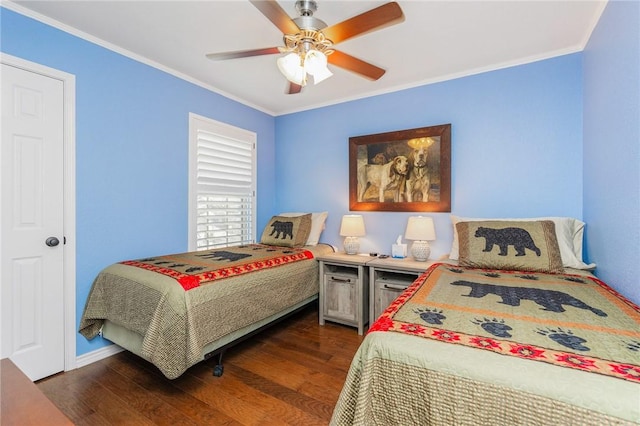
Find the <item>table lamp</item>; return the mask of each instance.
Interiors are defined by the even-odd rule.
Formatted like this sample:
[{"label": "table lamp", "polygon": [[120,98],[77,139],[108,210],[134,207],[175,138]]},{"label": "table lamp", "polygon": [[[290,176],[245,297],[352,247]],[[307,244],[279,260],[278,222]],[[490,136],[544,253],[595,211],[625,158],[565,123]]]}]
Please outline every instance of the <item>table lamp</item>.
[{"label": "table lamp", "polygon": [[360,246],[358,237],[365,236],[365,225],[362,215],[344,215],[342,218],[340,230],[340,235],[345,237],[344,242],[344,249],[347,254],[357,254],[359,250]]},{"label": "table lamp", "polygon": [[430,247],[428,241],[436,239],[434,224],[432,218],[419,216],[408,217],[408,221],[405,233],[405,238],[408,240],[414,240],[411,250],[411,253],[415,260],[420,261],[425,261],[429,258],[430,252]]}]

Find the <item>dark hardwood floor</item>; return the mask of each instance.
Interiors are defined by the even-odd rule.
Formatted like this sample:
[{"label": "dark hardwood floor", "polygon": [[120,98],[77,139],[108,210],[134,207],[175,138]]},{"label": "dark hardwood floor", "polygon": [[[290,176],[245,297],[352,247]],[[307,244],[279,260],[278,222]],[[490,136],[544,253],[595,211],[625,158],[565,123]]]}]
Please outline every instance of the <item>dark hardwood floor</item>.
[{"label": "dark hardwood floor", "polygon": [[56,375],[38,382],[37,386],[51,401],[77,425],[324,425],[328,424],[352,358],[363,337],[358,335],[355,328],[329,323],[324,326],[318,325],[318,311],[316,303],[277,325],[228,350],[223,359],[224,373],[220,378],[212,375],[214,358],[193,366],[178,379],[168,380],[151,364],[128,352],[123,352],[79,369]]}]

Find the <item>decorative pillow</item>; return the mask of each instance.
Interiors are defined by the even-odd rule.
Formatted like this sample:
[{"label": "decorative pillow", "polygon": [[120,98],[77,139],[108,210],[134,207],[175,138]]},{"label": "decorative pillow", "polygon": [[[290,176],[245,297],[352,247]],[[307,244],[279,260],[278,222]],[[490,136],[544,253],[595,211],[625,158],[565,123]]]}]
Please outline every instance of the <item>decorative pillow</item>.
[{"label": "decorative pillow", "polygon": [[267,224],[263,232],[261,239],[261,244],[290,247],[299,247],[305,245],[311,229],[311,214],[304,215],[295,217],[273,216]]},{"label": "decorative pillow", "polygon": [[466,267],[545,272],[555,273],[563,271],[562,261],[555,231],[554,221],[472,221],[456,223],[459,240],[459,264]]},{"label": "decorative pillow", "polygon": [[451,219],[454,233],[452,247],[448,258],[455,260],[459,259],[459,249],[458,236],[456,224],[460,222],[477,221],[533,221],[550,220],[554,222],[555,226],[556,237],[560,250],[563,266],[576,269],[593,269],[597,266],[594,264],[585,264],[583,261],[583,235],[585,223],[577,219],[566,217],[553,217],[523,218],[519,219],[513,218],[476,218],[460,217],[451,215]]},{"label": "decorative pillow", "polygon": [[[317,245],[322,232],[325,228],[325,223],[329,212],[319,212],[317,213],[311,213],[311,228],[309,236],[305,244],[309,246],[313,246]],[[304,215],[309,213],[280,213],[280,216],[289,217],[295,217]]]}]

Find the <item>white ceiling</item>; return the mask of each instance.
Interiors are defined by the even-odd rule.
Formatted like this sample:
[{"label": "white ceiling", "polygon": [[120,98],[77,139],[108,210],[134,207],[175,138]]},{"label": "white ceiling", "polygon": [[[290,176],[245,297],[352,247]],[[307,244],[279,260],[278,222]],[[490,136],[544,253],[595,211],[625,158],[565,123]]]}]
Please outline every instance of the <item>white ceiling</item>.
[{"label": "white ceiling", "polygon": [[[8,7],[170,72],[195,83],[274,115],[279,115],[515,65],[583,50],[605,6],[606,0],[463,1],[399,0],[405,16],[404,22],[348,40],[337,45],[337,49],[388,70],[382,78],[373,82],[342,69],[330,66],[335,76],[316,86],[310,84],[298,95],[285,94],[288,84],[275,65],[278,54],[214,62],[204,56],[208,53],[282,46],[282,33],[248,1],[89,1],[30,0],[4,3]],[[314,16],[332,25],[386,3],[382,1],[356,1],[318,0],[318,10]],[[295,1],[278,1],[291,17],[296,17]]]}]

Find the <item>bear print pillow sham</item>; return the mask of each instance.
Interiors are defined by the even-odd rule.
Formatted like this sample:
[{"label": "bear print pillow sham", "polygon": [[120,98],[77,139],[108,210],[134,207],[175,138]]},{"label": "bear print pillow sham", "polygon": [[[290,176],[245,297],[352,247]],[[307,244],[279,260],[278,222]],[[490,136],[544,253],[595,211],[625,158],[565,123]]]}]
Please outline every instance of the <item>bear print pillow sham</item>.
[{"label": "bear print pillow sham", "polygon": [[260,242],[263,244],[288,247],[299,247],[304,246],[310,233],[312,223],[311,218],[312,214],[304,214],[304,215],[293,217],[277,216],[273,216],[267,224],[263,232]]},{"label": "bear print pillow sham", "polygon": [[478,221],[460,222],[455,225],[459,239],[459,262],[461,266],[476,268],[531,271],[556,273],[563,272],[562,258],[556,236],[554,222],[549,220],[542,221]]},{"label": "bear print pillow sham", "polygon": [[451,215],[451,220],[453,227],[453,240],[451,249],[448,257],[453,260],[458,260],[459,256],[459,248],[456,224],[460,222],[477,221],[533,221],[550,220],[554,222],[556,235],[563,263],[563,267],[568,268],[591,270],[595,269],[595,263],[587,264],[583,262],[583,239],[585,227],[585,223],[577,219],[568,217],[548,217],[526,218],[492,218],[462,217]]}]

